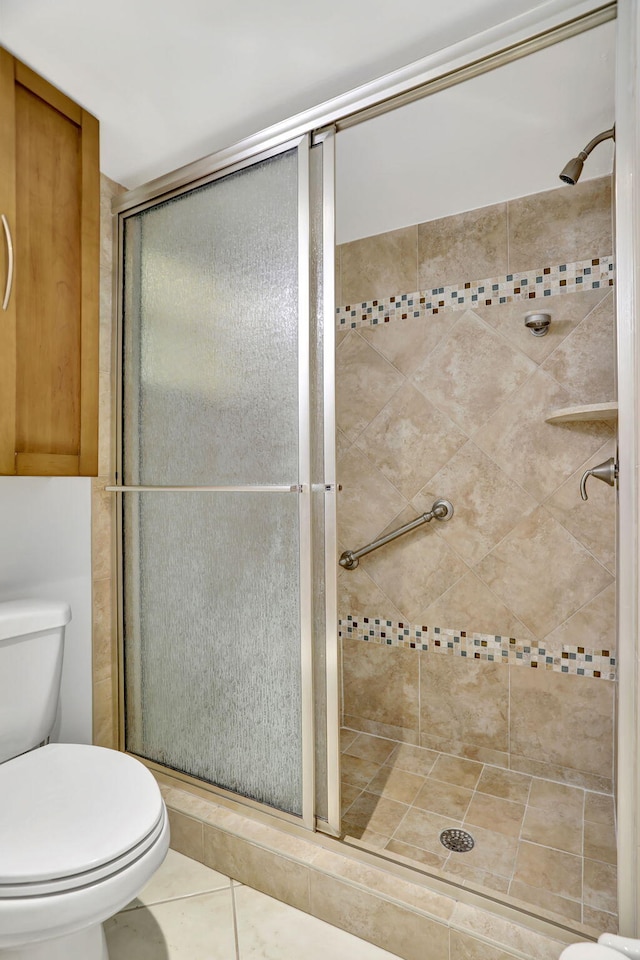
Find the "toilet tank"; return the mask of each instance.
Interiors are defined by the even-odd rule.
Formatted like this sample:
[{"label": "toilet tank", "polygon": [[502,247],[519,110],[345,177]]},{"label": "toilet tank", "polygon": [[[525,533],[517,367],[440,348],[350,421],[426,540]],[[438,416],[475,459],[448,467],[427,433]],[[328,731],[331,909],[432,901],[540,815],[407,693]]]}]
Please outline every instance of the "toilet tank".
[{"label": "toilet tank", "polygon": [[62,665],[65,626],[72,619],[68,603],[29,599],[0,602],[0,763],[27,751],[38,745],[49,736],[56,717]]}]

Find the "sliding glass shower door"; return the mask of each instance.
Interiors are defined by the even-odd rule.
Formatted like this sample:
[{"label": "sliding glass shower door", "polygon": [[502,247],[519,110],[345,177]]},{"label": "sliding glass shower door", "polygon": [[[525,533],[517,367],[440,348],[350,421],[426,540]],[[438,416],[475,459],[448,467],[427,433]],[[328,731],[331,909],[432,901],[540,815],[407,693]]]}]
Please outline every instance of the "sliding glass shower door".
[{"label": "sliding glass shower door", "polygon": [[[318,704],[314,705],[314,645],[321,643],[315,594],[325,597],[324,540],[334,509],[335,485],[314,453],[333,441],[319,412],[323,400],[311,394],[311,377],[324,357],[317,357],[322,310],[314,291],[322,245],[312,242],[312,219],[318,217],[321,180],[309,172],[317,163],[307,137],[279,151],[212,174],[204,181],[122,215],[122,436],[118,483],[122,536],[122,616],[126,749],[142,757],[298,817],[311,827],[318,812],[315,750]],[[314,504],[321,489],[322,509]]]}]

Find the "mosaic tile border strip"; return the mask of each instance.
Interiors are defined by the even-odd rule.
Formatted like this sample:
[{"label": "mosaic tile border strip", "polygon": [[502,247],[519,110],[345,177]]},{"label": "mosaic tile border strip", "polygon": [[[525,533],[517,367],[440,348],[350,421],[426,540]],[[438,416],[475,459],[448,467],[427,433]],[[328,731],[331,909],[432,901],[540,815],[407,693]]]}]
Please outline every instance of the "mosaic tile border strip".
[{"label": "mosaic tile border strip", "polygon": [[568,674],[608,680],[616,680],[616,660],[609,650],[564,645],[560,654],[547,650],[543,641],[524,641],[514,638],[399,622],[377,617],[349,617],[339,620],[339,636],[382,645],[433,652],[508,665],[523,666]]},{"label": "mosaic tile border strip", "polygon": [[593,259],[562,264],[484,280],[466,281],[428,290],[402,294],[352,305],[339,306],[336,310],[336,321],[338,329],[354,328],[388,323],[395,319],[423,318],[445,312],[461,311],[478,306],[489,306],[580,291],[614,286],[615,262],[613,255]]}]

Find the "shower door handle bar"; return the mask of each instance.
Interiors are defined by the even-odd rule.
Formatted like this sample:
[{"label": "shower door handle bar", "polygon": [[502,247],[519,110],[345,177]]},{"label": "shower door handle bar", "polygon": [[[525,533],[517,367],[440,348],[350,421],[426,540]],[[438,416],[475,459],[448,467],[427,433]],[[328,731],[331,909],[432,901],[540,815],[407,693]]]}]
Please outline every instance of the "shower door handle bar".
[{"label": "shower door handle bar", "polygon": [[245,485],[203,486],[177,486],[110,485],[105,487],[106,492],[123,493],[139,493],[200,492],[215,492],[224,493],[229,492],[252,493],[304,493],[303,485],[299,484],[291,485]]},{"label": "shower door handle bar", "polygon": [[351,570],[359,566],[359,558],[409,532],[421,525],[435,519],[442,521],[449,520],[454,512],[453,505],[446,499],[437,499],[433,504],[431,510],[388,534],[370,543],[357,551],[346,551],[340,556],[339,564],[346,569]]},{"label": "shower door handle bar", "polygon": [[2,303],[2,310],[7,311],[12,290],[14,271],[14,252],[12,236],[8,221],[6,216],[3,213],[0,218],[4,230],[7,249],[7,276],[4,297]]}]

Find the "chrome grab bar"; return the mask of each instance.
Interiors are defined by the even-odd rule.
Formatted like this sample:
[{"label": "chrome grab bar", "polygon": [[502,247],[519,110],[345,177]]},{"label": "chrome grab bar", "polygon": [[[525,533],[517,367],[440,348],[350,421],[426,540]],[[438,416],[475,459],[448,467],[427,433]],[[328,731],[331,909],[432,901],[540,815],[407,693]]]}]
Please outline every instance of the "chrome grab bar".
[{"label": "chrome grab bar", "polygon": [[0,220],[4,229],[7,249],[7,277],[4,297],[2,303],[2,310],[7,311],[13,283],[14,267],[14,251],[11,233],[8,221],[5,215],[1,214]]},{"label": "chrome grab bar", "polygon": [[339,563],[343,568],[350,570],[355,569],[359,564],[360,558],[423,524],[435,519],[442,521],[448,520],[453,516],[454,510],[453,506],[447,499],[437,499],[433,504],[431,510],[410,522],[356,551],[347,550],[340,556]]}]

